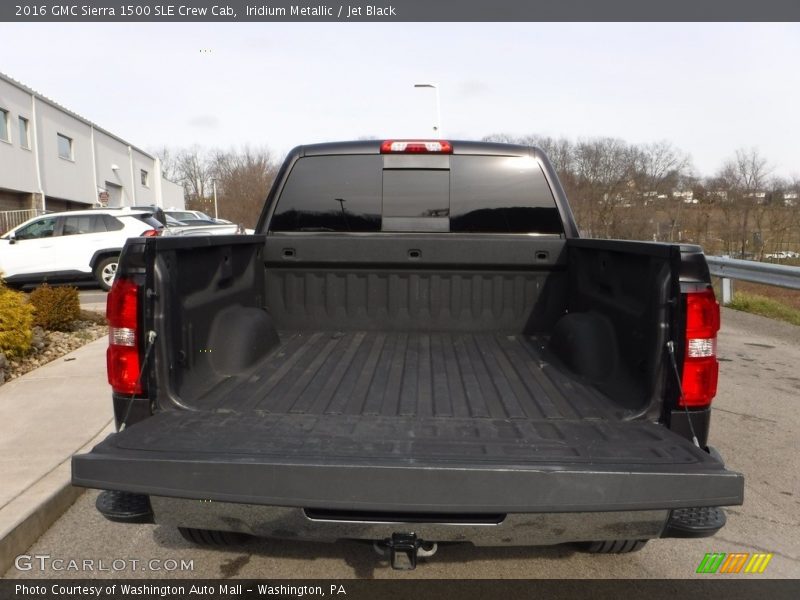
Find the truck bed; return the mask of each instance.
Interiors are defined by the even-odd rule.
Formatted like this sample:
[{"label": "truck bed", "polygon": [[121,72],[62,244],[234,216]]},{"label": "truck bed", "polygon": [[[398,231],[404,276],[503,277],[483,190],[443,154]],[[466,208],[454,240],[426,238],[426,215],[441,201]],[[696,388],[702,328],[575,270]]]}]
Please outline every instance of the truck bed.
[{"label": "truck bed", "polygon": [[544,339],[535,336],[449,333],[412,334],[369,332],[283,333],[281,343],[259,364],[243,376],[231,377],[200,398],[192,411],[167,410],[119,435],[114,446],[120,450],[202,455],[232,455],[309,464],[339,462],[350,465],[458,465],[489,468],[526,468],[545,464],[641,467],[701,466],[708,456],[660,425],[643,420],[623,420],[624,412],[613,409],[613,402],[545,360]]},{"label": "truck bed", "polygon": [[73,482],[78,485],[170,497],[312,509],[449,513],[577,512],[603,510],[643,510],[731,504],[741,496],[741,476],[725,470],[717,459],[663,426],[643,419],[629,420],[609,409],[609,400],[546,362],[537,337],[470,334],[401,334],[352,332],[285,335],[281,344],[248,374],[232,377],[203,396],[193,410],[167,409],[108,438],[89,453],[73,460]]},{"label": "truck bed", "polygon": [[485,419],[580,420],[619,420],[623,413],[590,385],[586,385],[549,363],[543,351],[546,339],[524,335],[429,333],[390,333],[357,331],[353,332],[282,332],[280,344],[258,365],[243,375],[228,378],[197,400],[193,406],[201,409],[295,415],[338,415],[419,418]]},{"label": "truck bed", "polygon": [[[628,242],[623,253],[614,242],[575,242],[567,279],[558,258],[532,272],[450,270],[439,266],[407,272],[393,265],[347,264],[375,257],[366,249],[325,264],[324,240],[275,239],[277,258],[264,251],[263,241],[162,239],[153,241],[154,307],[144,326],[160,332],[154,343],[151,396],[141,403],[156,410],[72,461],[75,485],[166,497],[308,509],[448,513],[512,513],[656,510],[740,504],[743,478],[680,434],[656,422],[661,411],[649,412],[652,397],[659,398],[659,357],[672,249]],[[554,338],[565,343],[558,356],[614,357],[597,388],[549,355]],[[610,326],[607,336],[602,329],[560,326],[560,316],[591,314]],[[317,267],[272,266],[268,283],[260,261],[282,260],[286,249],[289,264],[301,255]],[[435,257],[438,246],[398,237],[400,260],[409,260],[404,244]],[[509,247],[484,259],[499,264],[522,253]],[[586,377],[594,377],[606,361],[589,361]],[[121,415],[127,411],[128,399],[120,398]]]}]

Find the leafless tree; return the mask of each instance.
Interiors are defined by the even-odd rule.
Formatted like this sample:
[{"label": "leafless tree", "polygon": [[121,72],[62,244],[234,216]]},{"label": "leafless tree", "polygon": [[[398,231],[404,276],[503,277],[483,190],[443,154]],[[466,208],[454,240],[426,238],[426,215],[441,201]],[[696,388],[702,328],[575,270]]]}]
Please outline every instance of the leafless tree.
[{"label": "leafless tree", "polygon": [[248,227],[254,227],[261,212],[268,192],[277,171],[277,165],[270,152],[266,148],[254,149],[247,146],[239,150],[215,151],[211,163],[211,172],[217,183],[219,216]]},{"label": "leafless tree", "polygon": [[178,168],[177,151],[168,147],[164,146],[150,152],[159,159],[161,163],[161,172],[162,176],[170,181],[177,182],[181,181],[181,174]]},{"label": "leafless tree", "polygon": [[630,208],[631,189],[633,182],[634,154],[631,147],[621,140],[614,138],[597,138],[579,141],[575,146],[574,158],[576,202],[576,209],[586,218],[590,236],[611,238],[622,237],[622,222],[626,220],[625,208]]},{"label": "leafless tree", "polygon": [[[727,194],[722,206],[723,217],[726,225],[726,242],[729,253],[735,247],[740,256],[745,257],[760,251],[761,243],[751,243],[752,238],[751,223],[754,212],[763,212],[763,208],[759,208],[762,198],[758,196],[765,191],[771,170],[765,157],[764,158],[756,148],[736,150],[734,157],[725,162],[717,177],[717,185]],[[747,252],[748,244],[754,249],[753,253]]]},{"label": "leafless tree", "polygon": [[[653,215],[652,219],[656,222],[655,238],[670,241],[678,241],[679,233],[686,228],[682,225],[682,215],[685,202],[683,196],[675,196],[674,192],[691,191],[691,162],[688,156],[666,141],[654,143],[637,146],[631,149],[633,156],[633,176],[637,193],[631,204],[640,208],[648,207],[642,213]],[[640,221],[636,237],[645,237],[644,232],[647,228]]]},{"label": "leafless tree", "polygon": [[188,202],[201,203],[207,203],[212,194],[213,164],[211,153],[197,146],[181,150],[177,155],[177,168],[186,193]]}]

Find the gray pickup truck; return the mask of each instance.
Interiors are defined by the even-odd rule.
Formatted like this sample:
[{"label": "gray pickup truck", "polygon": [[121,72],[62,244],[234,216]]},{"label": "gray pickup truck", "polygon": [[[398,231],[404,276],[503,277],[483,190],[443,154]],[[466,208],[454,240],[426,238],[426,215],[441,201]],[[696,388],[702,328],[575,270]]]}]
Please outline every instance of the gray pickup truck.
[{"label": "gray pickup truck", "polygon": [[412,568],[446,541],[500,546],[578,543],[590,552],[629,552],[653,538],[710,536],[726,524],[722,506],[743,503],[743,476],[726,469],[719,454],[707,444],[711,403],[717,384],[716,338],[720,317],[702,250],[697,246],[581,238],[552,165],[538,148],[491,143],[388,140],[298,146],[286,159],[268,196],[255,235],[131,239],[126,245],[108,302],[110,329],[108,367],[118,430],[89,453],[73,457],[73,484],[102,490],[96,506],[110,520],[132,523],[152,522],[177,526],[187,539],[200,543],[226,543],[248,535],[319,541],[358,539],[373,542],[396,568]]}]

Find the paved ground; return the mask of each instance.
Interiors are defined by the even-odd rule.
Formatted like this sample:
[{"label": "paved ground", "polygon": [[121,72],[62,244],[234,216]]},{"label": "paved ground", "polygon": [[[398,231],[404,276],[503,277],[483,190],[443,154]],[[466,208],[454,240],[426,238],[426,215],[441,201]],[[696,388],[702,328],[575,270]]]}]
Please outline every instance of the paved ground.
[{"label": "paved ground", "polygon": [[22,572],[11,569],[5,577],[87,576],[264,577],[370,578],[375,577],[495,578],[530,577],[692,577],[705,552],[770,552],[775,553],[765,575],[775,577],[800,577],[800,484],[798,458],[800,439],[800,411],[797,403],[800,384],[800,328],[726,310],[719,346],[722,367],[718,398],[715,402],[711,438],[731,467],[746,475],[746,504],[728,511],[729,524],[716,538],[696,540],[658,540],[637,554],[617,556],[594,556],[577,553],[569,547],[508,549],[475,548],[468,545],[445,547],[411,574],[392,571],[366,544],[347,542],[326,545],[278,541],[261,541],[232,549],[203,549],[190,546],[173,529],[161,526],[127,526],[106,522],[93,508],[95,492],[86,493],[28,552],[63,559],[103,559],[107,567],[113,559],[193,561],[193,572],[150,571],[126,569],[120,572],[84,573],[34,569]]},{"label": "paved ground", "polygon": [[81,307],[87,310],[93,310],[105,314],[107,292],[104,291],[98,288],[99,289],[81,289],[79,292]]},{"label": "paved ground", "polygon": [[33,541],[75,501],[78,490],[69,486],[71,454],[91,450],[90,441],[97,436],[101,439],[111,432],[112,408],[110,404],[104,364],[107,341],[100,339],[57,359],[0,387],[0,533],[0,564],[4,570],[12,565],[16,554]]}]

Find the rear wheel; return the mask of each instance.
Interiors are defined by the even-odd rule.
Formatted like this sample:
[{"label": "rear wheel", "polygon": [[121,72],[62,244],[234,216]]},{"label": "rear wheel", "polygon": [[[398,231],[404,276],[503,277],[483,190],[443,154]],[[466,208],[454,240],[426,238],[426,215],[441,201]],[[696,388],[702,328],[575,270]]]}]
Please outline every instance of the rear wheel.
[{"label": "rear wheel", "polygon": [[643,548],[648,540],[606,540],[608,541],[591,542],[587,542],[582,545],[582,549],[586,552],[590,553],[607,554],[623,554],[637,551]]},{"label": "rear wheel", "polygon": [[113,284],[117,272],[119,257],[115,256],[103,258],[98,264],[95,269],[95,277],[100,287],[106,291],[110,290]]},{"label": "rear wheel", "polygon": [[251,536],[243,533],[235,532],[190,528],[178,527],[179,531],[183,538],[192,543],[200,545],[211,545],[218,546],[239,545],[250,540]]}]

